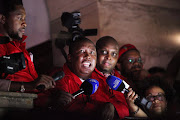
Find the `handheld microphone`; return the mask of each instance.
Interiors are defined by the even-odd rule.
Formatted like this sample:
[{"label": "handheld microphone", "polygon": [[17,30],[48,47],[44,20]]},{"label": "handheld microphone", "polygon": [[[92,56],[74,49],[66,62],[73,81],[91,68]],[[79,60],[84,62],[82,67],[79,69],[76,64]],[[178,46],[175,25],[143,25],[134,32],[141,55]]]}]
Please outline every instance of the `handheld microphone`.
[{"label": "handheld microphone", "polygon": [[[65,75],[63,71],[58,71],[60,72],[57,72],[51,77],[55,80],[53,81],[61,80],[64,76]],[[41,91],[45,89],[45,85],[40,85],[36,87],[37,90]]]},{"label": "handheld microphone", "polygon": [[[129,92],[128,87],[129,89],[129,85],[123,80],[117,77],[110,75],[106,80],[107,83],[111,89],[122,92],[123,93],[127,92],[128,93]],[[137,99],[136,97],[135,104],[139,105],[140,104],[146,106],[147,110],[148,109],[151,107],[152,103],[153,102],[148,101],[147,99],[143,97],[144,98],[140,98],[140,97],[139,95]]]},{"label": "handheld microphone", "polygon": [[97,80],[93,79],[88,79],[84,81],[80,87],[80,88],[81,89],[76,92],[72,94],[74,98],[79,95],[82,94],[89,95],[94,94],[97,90],[99,86],[99,82]]}]

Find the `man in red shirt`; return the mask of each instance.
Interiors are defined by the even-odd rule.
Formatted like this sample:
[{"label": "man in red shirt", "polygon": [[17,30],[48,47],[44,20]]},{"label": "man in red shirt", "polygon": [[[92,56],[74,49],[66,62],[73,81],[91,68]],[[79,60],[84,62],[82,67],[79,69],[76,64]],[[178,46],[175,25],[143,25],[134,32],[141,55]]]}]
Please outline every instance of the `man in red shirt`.
[{"label": "man in red shirt", "polygon": [[104,94],[100,94],[106,98],[108,102],[108,103],[102,107],[101,115],[104,120],[108,119],[110,120],[119,118],[122,119],[126,116],[129,116],[129,112],[127,102],[126,104],[126,100],[123,94],[120,92],[110,89],[107,83],[106,84],[106,79],[109,75],[113,75],[121,78],[120,74],[114,69],[118,59],[119,50],[119,46],[116,40],[112,37],[108,36],[104,36],[98,40],[96,44],[97,56],[97,63],[96,68],[98,68],[94,70],[92,74],[92,78],[98,80],[100,84],[98,90],[97,90],[97,95],[99,91],[98,91],[100,89],[102,90]]},{"label": "man in red shirt", "polygon": [[25,60],[25,65],[26,65],[25,69],[19,70],[19,71],[12,74],[6,73],[2,71],[1,72],[1,79],[6,79],[8,83],[6,85],[5,83],[7,89],[4,91],[18,91],[33,90],[39,85],[44,85],[46,89],[54,87],[55,83],[52,77],[44,75],[41,75],[39,78],[34,66],[34,65],[27,50],[25,49],[25,45],[26,45],[24,41],[25,40],[27,36],[24,35],[25,29],[27,25],[25,21],[26,15],[25,9],[24,9],[23,5],[22,0],[1,0],[0,5],[0,36],[1,38],[6,37],[10,40],[5,41],[8,43],[0,44],[0,57],[5,56],[12,55],[15,53],[23,53]]},{"label": "man in red shirt", "polygon": [[[51,89],[47,91],[46,90],[45,96],[44,98],[47,98],[46,95],[50,98],[48,99],[42,99],[44,95],[43,94],[38,101],[35,102],[41,101],[42,104],[44,102],[47,106],[47,103],[49,103],[55,111],[62,110],[59,114],[60,114],[62,119],[63,115],[65,119],[90,119],[94,118],[95,120],[98,107],[98,105],[102,105],[103,104],[105,100],[103,97],[96,95],[96,91],[95,93],[91,95],[87,95],[81,94],[74,98],[72,94],[81,89],[80,88],[80,87],[85,80],[91,77],[91,73],[92,73],[96,65],[96,49],[94,43],[90,40],[86,38],[80,38],[70,43],[69,50],[68,59],[67,63],[65,63],[63,67],[63,71],[66,75],[60,80],[56,81],[56,85],[55,89]],[[47,101],[42,101],[44,100],[49,100]]]},{"label": "man in red shirt", "polygon": [[145,77],[149,76],[149,72],[144,69],[143,70],[144,63],[143,59],[142,59],[139,51],[134,45],[130,44],[126,44],[122,46],[119,51],[119,58],[116,67],[119,72],[120,70],[121,75],[125,78],[124,79],[133,89],[134,90],[140,95],[141,93],[141,89],[139,89],[139,81],[143,80]]}]

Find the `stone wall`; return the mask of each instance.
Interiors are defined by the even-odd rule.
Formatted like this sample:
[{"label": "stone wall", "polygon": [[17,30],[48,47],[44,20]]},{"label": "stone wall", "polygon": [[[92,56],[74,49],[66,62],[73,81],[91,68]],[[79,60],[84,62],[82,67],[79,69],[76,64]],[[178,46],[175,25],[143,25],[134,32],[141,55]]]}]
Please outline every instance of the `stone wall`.
[{"label": "stone wall", "polygon": [[[112,36],[117,39],[120,46],[124,44],[129,43],[134,44],[141,52],[142,56],[145,60],[145,68],[147,69],[153,66],[160,66],[165,68],[172,57],[180,48],[180,12],[180,1],[178,0],[169,1],[169,0],[133,0],[94,0],[90,1],[86,0],[75,0],[77,1],[69,0],[65,1],[57,0],[46,0],[47,5],[49,10],[51,25],[51,34],[53,39],[57,37],[57,33],[61,30],[67,30],[60,24],[60,17],[63,11],[72,12],[77,10],[81,12],[82,23],[81,26],[83,28],[98,28],[98,36],[94,37],[89,37],[95,42],[100,37],[106,35]],[[58,49],[53,46],[54,60],[54,65],[62,66],[65,61],[62,55]]]},{"label": "stone wall", "polygon": [[180,21],[179,23],[180,15],[180,7],[178,8],[180,1],[176,1],[170,2],[166,0],[162,0],[158,2],[155,0],[142,1],[136,0],[112,0],[110,1],[106,0],[102,0],[98,5],[99,10],[100,24],[100,36],[109,35],[115,37],[118,41],[120,46],[121,45],[128,43],[134,44],[141,52],[142,55],[145,60],[145,68],[148,68],[152,66],[159,66],[166,67],[169,61],[176,52],[180,47],[179,39],[175,39],[176,35],[180,36]]}]

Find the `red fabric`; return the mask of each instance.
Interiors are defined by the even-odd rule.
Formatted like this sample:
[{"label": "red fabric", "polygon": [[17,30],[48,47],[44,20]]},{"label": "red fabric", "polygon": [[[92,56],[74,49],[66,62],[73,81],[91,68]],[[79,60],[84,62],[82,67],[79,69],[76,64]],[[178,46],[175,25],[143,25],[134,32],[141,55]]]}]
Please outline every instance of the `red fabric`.
[{"label": "red fabric", "polygon": [[[10,43],[4,44],[0,44],[0,57],[5,55],[9,55],[15,53],[23,52],[25,57],[26,68],[13,74],[10,74],[5,77],[4,75],[4,73],[1,77],[5,79],[8,79],[12,81],[28,82],[33,81],[38,77],[38,75],[35,69],[33,62],[31,60],[28,52],[25,48],[26,43],[24,42],[23,42],[27,37],[28,36],[23,36],[23,37],[22,41],[15,40],[13,41],[8,42]],[[3,36],[1,33],[0,36]]]},{"label": "red fabric", "polygon": [[[83,115],[84,116],[83,120],[86,119],[88,119],[97,118],[96,114],[97,114],[98,109],[102,107],[105,103],[110,102],[114,105],[116,110],[118,114],[120,119],[122,119],[126,116],[129,116],[129,111],[128,106],[126,102],[125,98],[123,94],[117,91],[111,90],[109,92],[109,87],[106,83],[105,81],[106,79],[96,68],[95,70],[92,74],[92,78],[95,79],[99,81],[99,86],[97,91],[93,94],[89,96],[82,94],[76,97],[69,105],[65,106],[64,110],[67,112],[77,113]],[[56,81],[56,87],[55,89],[51,89],[43,93],[38,94],[38,99],[35,100],[35,106],[41,107],[45,106],[44,107],[48,105],[49,99],[49,97],[52,97],[52,95],[56,95],[57,97],[58,92],[56,91],[61,90],[71,93],[71,94],[79,90],[82,83],[80,79],[73,73],[70,70],[66,64],[63,66],[63,70],[65,74],[64,78],[60,80]],[[120,74],[116,71],[115,70],[115,75],[120,78]],[[56,105],[57,105],[57,103],[53,103]],[[58,69],[61,70],[61,69],[62,68]],[[82,120],[82,115],[81,117]]]},{"label": "red fabric", "polygon": [[[98,80],[99,82],[99,86],[97,92],[95,93],[100,94],[101,94],[102,96],[108,100],[105,102],[109,102],[113,104],[114,106],[115,107],[120,119],[122,119],[127,116],[129,116],[129,109],[125,99],[124,94],[123,94],[120,92],[110,89],[109,88],[108,84],[106,82],[106,77],[104,76],[103,75],[101,72],[96,69],[95,69],[93,73],[92,74],[92,78]],[[119,71],[114,70],[114,75],[120,78],[121,78],[121,75],[117,72]],[[101,90],[101,93],[97,93],[99,92],[98,90]]]},{"label": "red fabric", "polygon": [[[95,93],[89,96],[82,94],[76,97],[69,105],[65,107],[65,110],[69,112],[76,112],[78,111],[80,113],[85,114],[89,116],[93,116],[96,112],[96,111],[99,107],[99,106],[103,105],[105,101],[107,101],[103,94],[97,94],[98,92],[96,91]],[[71,93],[71,94],[79,90],[82,83],[80,79],[73,73],[70,70],[67,66],[66,63],[63,67],[63,72],[64,70],[65,75],[63,79],[57,81],[56,84],[56,89],[58,89]]]},{"label": "red fabric", "polygon": [[126,44],[122,46],[119,50],[119,58],[126,52],[130,50],[135,50],[139,51],[137,49],[134,45],[130,44]]}]

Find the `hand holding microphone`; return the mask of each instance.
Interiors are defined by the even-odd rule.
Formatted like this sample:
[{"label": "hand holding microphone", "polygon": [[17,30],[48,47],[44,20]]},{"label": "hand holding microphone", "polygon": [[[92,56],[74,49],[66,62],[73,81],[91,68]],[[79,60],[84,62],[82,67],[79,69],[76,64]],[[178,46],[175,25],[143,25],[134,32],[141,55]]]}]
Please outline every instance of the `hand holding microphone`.
[{"label": "hand holding microphone", "polygon": [[58,103],[64,106],[68,104],[73,100],[71,99],[75,99],[78,95],[82,94],[89,95],[93,94],[97,91],[99,84],[99,82],[97,80],[93,79],[88,79],[86,80],[81,84],[80,88],[81,89],[77,91],[72,94],[69,93],[64,91],[59,91],[58,95],[59,93]]},{"label": "hand holding microphone", "polygon": [[40,79],[39,79],[37,84],[36,89],[40,91],[47,89],[52,88],[55,86],[55,81],[62,79],[64,76],[64,72],[62,71],[60,71],[56,73],[51,77],[46,75],[41,75]]},{"label": "hand holding microphone", "polygon": [[89,79],[85,80],[82,84],[80,88],[81,89],[76,92],[72,94],[74,98],[79,95],[82,94],[89,95],[94,94],[97,90],[99,86],[99,82],[97,80],[93,79]]},{"label": "hand holding microphone", "polygon": [[[129,88],[128,90],[129,86],[125,81],[120,79],[120,78],[110,75],[106,80],[107,83],[111,89],[122,92],[123,93],[129,93]],[[142,99],[139,95],[135,100],[135,102],[134,100],[135,104],[138,104],[136,105],[140,104],[144,106],[148,109],[151,107],[152,103],[152,102],[149,101],[145,98],[143,97]]]}]

